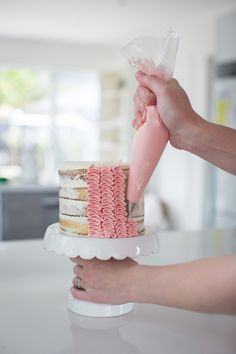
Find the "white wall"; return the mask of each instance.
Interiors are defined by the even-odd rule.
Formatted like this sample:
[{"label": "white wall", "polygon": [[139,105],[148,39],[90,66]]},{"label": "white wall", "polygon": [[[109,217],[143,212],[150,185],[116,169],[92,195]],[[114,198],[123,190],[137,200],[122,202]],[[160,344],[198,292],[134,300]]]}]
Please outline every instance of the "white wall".
[{"label": "white wall", "polygon": [[226,16],[222,16],[217,22],[217,28],[216,32],[217,36],[216,51],[216,58],[218,63],[226,62],[235,61],[236,55],[236,38],[235,40],[236,32],[236,9],[230,13],[230,17],[228,14]]},{"label": "white wall", "polygon": [[116,50],[112,47],[108,45],[95,45],[50,41],[35,39],[23,39],[0,37],[0,59],[1,65],[4,64],[37,65],[55,68],[75,68],[75,67],[105,70],[109,67],[117,66],[117,62],[120,60],[117,56]]}]

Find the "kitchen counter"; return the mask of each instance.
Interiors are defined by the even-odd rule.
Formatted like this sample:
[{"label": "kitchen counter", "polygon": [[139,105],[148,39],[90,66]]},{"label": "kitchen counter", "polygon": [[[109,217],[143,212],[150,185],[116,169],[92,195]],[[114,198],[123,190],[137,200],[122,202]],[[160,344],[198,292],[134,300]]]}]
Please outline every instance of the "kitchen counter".
[{"label": "kitchen counter", "polygon": [[[133,312],[121,317],[100,319],[77,316],[66,309],[67,299],[73,276],[73,265],[69,259],[44,250],[42,246],[42,240],[26,240],[22,241],[6,241],[0,242],[0,354],[64,354],[81,353],[85,354],[110,353],[129,353],[198,354],[236,354],[236,316],[202,314],[160,306],[147,304],[136,304]],[[181,262],[210,256],[236,253],[236,230],[214,230],[198,232],[184,232],[176,231],[159,233],[160,245],[160,250],[157,254],[147,257],[140,257],[139,262],[147,264],[167,264]]]}]

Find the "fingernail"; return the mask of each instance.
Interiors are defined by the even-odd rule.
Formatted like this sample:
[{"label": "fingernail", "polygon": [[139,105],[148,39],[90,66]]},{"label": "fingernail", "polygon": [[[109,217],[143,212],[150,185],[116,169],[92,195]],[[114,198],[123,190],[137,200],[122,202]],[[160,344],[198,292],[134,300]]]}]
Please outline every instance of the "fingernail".
[{"label": "fingernail", "polygon": [[136,74],[136,77],[142,78],[146,76],[146,74],[144,72],[140,71],[139,70]]},{"label": "fingernail", "polygon": [[75,293],[77,289],[73,286],[73,287],[70,288],[71,293]]},{"label": "fingernail", "polygon": [[132,126],[135,127],[136,123],[136,119],[135,117],[132,121]]}]

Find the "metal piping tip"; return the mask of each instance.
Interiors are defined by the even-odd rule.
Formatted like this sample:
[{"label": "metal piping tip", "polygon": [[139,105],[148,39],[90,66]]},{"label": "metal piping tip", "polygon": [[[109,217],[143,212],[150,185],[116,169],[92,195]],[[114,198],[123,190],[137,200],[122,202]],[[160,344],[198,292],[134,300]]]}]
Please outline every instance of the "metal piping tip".
[{"label": "metal piping tip", "polygon": [[130,202],[129,200],[128,207],[129,216],[132,216],[134,211],[137,204],[133,202]]}]

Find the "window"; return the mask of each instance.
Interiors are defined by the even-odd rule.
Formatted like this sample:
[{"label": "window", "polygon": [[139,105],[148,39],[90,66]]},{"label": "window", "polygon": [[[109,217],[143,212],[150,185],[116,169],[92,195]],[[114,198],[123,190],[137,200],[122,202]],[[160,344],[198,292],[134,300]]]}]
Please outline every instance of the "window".
[{"label": "window", "polygon": [[0,68],[0,176],[12,179],[17,178],[25,182],[40,183],[44,184],[55,183],[57,179],[57,168],[64,160],[98,160],[98,124],[100,105],[100,93],[99,74],[95,72],[79,71],[51,72],[43,69],[27,68]]}]

